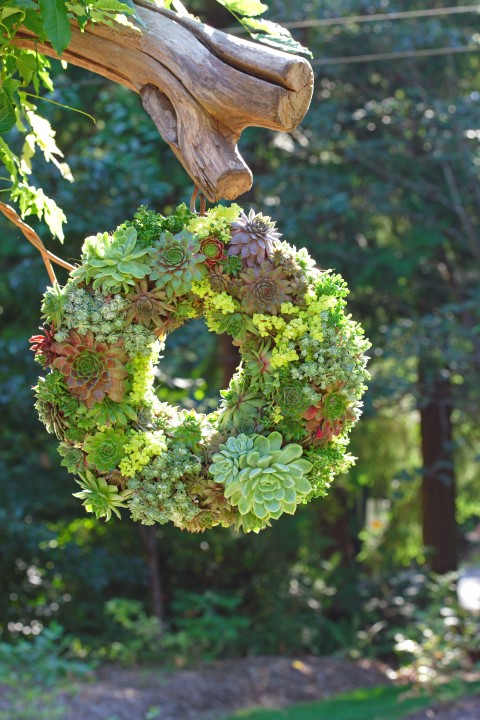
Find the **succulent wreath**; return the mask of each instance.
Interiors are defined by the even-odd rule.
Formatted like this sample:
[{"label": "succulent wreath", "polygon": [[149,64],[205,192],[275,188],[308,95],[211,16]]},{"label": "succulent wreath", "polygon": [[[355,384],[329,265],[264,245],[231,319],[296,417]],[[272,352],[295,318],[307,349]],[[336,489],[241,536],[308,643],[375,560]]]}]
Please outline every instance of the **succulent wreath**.
[{"label": "succulent wreath", "polygon": [[[293,514],[298,506],[326,493],[335,475],[348,469],[354,460],[346,451],[349,431],[358,419],[367,376],[365,353],[370,345],[360,326],[345,314],[346,284],[339,275],[316,269],[306,249],[297,249],[283,240],[270,218],[250,210],[247,216],[238,205],[214,207],[199,216],[182,204],[168,217],[142,207],[111,234],[103,232],[84,240],[81,261],[63,288],[55,284],[45,292],[42,309],[46,325],[31,341],[37,359],[47,372],[35,386],[37,411],[47,430],[58,437],[62,465],[78,476],[79,492],[75,493],[89,512],[107,520],[126,506],[134,520],[147,525],[169,522],[194,533],[218,525],[258,532],[285,513]],[[155,366],[167,335],[191,318],[202,317],[212,333],[229,333],[242,361],[215,411],[207,415],[160,402],[154,391]]]}]

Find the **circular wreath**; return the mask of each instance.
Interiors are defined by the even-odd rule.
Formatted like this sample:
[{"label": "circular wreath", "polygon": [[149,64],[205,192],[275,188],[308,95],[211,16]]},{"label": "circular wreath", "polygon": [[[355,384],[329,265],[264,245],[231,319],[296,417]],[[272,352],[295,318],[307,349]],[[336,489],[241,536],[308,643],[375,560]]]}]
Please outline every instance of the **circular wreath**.
[{"label": "circular wreath", "polygon": [[[75,268],[65,286],[48,288],[41,307],[47,326],[31,341],[38,360],[48,372],[36,385],[36,407],[47,430],[58,437],[62,465],[78,476],[79,496],[87,510],[107,519],[127,506],[133,519],[147,525],[172,521],[177,527],[194,532],[219,525],[257,532],[285,513],[293,514],[298,506],[326,493],[335,474],[345,471],[354,461],[346,451],[348,432],[358,419],[367,375],[365,351],[370,347],[361,327],[344,312],[347,287],[339,275],[317,269],[307,251],[284,242],[271,219],[251,210],[247,216],[238,205],[214,207],[199,217],[182,204],[168,217],[142,207],[111,234],[104,232],[84,240],[81,264]],[[190,319],[203,316],[210,332],[229,334],[240,352],[241,362],[216,411],[207,415],[160,402],[154,391],[155,366],[167,335]]]}]

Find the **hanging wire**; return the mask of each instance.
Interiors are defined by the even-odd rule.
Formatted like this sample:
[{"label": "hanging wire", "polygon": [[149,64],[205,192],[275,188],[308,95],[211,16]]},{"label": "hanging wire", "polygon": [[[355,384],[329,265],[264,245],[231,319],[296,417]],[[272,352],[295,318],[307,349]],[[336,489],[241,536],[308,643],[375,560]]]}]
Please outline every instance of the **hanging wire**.
[{"label": "hanging wire", "polygon": [[[475,5],[451,6],[443,8],[434,8],[423,10],[416,10],[392,12],[329,18],[315,18],[282,23],[282,27],[290,29],[300,28],[321,27],[339,25],[398,20],[451,15],[455,14],[480,13],[480,5]],[[248,32],[247,29],[235,27],[224,28],[224,32],[233,34],[240,32]]]},{"label": "hanging wire", "polygon": [[70,271],[74,269],[74,266],[63,260],[47,250],[39,236],[29,225],[24,222],[12,207],[0,201],[0,211],[13,223],[19,228],[27,240],[40,252],[46,267],[51,283],[56,284],[57,282],[52,262]]},{"label": "hanging wire", "polygon": [[206,199],[204,193],[200,192],[199,188],[195,185],[190,201],[190,212],[197,214],[196,206],[197,198],[199,198],[200,202],[200,212],[198,213],[201,217],[205,215],[206,207]]},{"label": "hanging wire", "polygon": [[348,56],[318,59],[311,61],[311,65],[320,66],[366,62],[395,59],[422,57],[445,55],[470,52],[476,52],[480,51],[480,45],[467,45],[464,46],[424,49],[401,51],[385,53],[376,53],[368,55]]}]

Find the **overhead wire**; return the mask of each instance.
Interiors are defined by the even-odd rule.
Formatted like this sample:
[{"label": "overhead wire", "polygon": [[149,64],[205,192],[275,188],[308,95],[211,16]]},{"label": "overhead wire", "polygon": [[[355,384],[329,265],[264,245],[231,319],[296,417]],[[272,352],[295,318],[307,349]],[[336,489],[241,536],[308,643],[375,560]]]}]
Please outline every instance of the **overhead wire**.
[{"label": "overhead wire", "polygon": [[311,65],[320,66],[368,62],[396,59],[435,56],[480,51],[480,45],[467,45],[463,46],[410,50],[404,51],[395,51],[383,53],[377,53],[354,56],[344,56],[311,60]]},{"label": "overhead wire", "polygon": [[[350,16],[327,18],[314,18],[283,23],[282,26],[288,29],[318,27],[338,25],[367,23],[372,22],[422,18],[457,14],[480,13],[480,4],[473,5],[451,6],[443,8],[433,8],[422,10],[399,11],[388,13],[380,13]],[[244,28],[236,27],[225,28],[223,31],[234,34],[248,31]]]}]

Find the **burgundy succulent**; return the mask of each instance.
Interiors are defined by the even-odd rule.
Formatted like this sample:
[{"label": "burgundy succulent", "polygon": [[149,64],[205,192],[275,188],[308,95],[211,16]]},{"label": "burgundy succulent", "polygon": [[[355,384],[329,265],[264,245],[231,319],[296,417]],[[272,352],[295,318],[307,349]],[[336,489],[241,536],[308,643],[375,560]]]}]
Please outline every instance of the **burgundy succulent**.
[{"label": "burgundy succulent", "polygon": [[230,277],[223,271],[223,267],[220,265],[216,265],[211,268],[207,276],[212,289],[215,293],[219,293],[227,291],[230,285]]},{"label": "burgundy succulent", "polygon": [[166,316],[174,310],[173,306],[168,303],[165,291],[159,288],[149,290],[147,279],[142,279],[137,283],[132,291],[124,298],[130,303],[127,310],[126,319],[126,326],[130,325],[134,321],[146,327],[150,327],[152,324],[156,328],[162,328]]},{"label": "burgundy succulent", "polygon": [[247,216],[243,211],[237,221],[233,222],[231,226],[231,241],[228,247],[228,255],[240,255],[249,267],[259,264],[272,257],[274,241],[279,239],[282,235],[275,229],[275,223],[271,221],[270,217],[256,214],[252,208]]},{"label": "burgundy succulent", "polygon": [[265,261],[258,267],[249,268],[239,276],[243,283],[241,288],[242,304],[243,309],[247,314],[260,313],[278,314],[281,304],[291,300],[290,291],[290,284],[283,274],[281,267],[275,268],[271,262]]},{"label": "burgundy succulent", "polygon": [[85,404],[87,408],[92,408],[96,402],[100,402],[107,396],[114,401],[119,402],[123,399],[125,392],[125,380],[127,373],[125,366],[128,358],[121,345],[121,341],[113,345],[96,342],[91,331],[82,336],[71,329],[68,339],[61,343],[53,343],[52,348],[57,356],[52,365],[64,375],[69,392]]},{"label": "burgundy succulent", "polygon": [[203,261],[207,266],[212,267],[226,256],[224,254],[225,246],[218,238],[212,237],[208,237],[200,242],[200,252],[207,258]]}]

